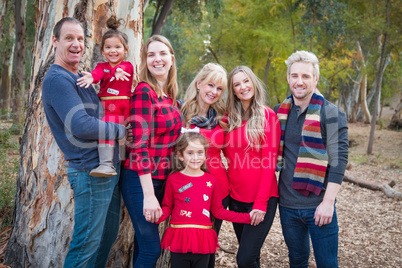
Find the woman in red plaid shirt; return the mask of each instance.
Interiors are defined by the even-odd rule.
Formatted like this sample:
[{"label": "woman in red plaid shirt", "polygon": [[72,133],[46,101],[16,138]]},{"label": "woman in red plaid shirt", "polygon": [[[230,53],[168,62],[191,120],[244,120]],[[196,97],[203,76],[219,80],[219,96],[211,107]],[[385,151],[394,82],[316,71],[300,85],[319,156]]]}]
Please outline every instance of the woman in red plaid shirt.
[{"label": "woman in red plaid shirt", "polygon": [[[162,202],[165,182],[170,170],[170,164],[175,142],[179,134],[182,122],[181,115],[176,103],[176,98],[178,91],[175,58],[171,44],[164,36],[154,35],[147,40],[142,51],[142,59],[140,69],[140,77],[143,82],[139,83],[133,95],[131,105],[131,122],[133,137],[133,143],[127,147],[127,155],[121,174],[121,189],[123,198],[129,213],[135,230],[134,243],[133,267],[155,267],[156,263],[161,251],[160,241],[157,222],[161,215],[160,203]],[[151,221],[149,223],[145,217]]]}]

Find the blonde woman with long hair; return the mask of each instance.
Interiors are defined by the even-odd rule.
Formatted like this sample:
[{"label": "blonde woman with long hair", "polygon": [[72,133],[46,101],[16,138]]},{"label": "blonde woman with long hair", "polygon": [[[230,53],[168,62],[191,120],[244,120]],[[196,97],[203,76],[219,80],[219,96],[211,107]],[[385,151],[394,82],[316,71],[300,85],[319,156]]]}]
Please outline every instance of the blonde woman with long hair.
[{"label": "blonde woman with long hair", "polygon": [[[221,152],[224,142],[224,129],[227,125],[222,120],[226,112],[223,96],[227,88],[227,75],[226,71],[221,65],[213,63],[208,63],[202,68],[190,84],[186,92],[184,99],[184,103],[181,109],[182,114],[184,118],[184,124],[186,128],[195,129],[206,138],[208,142],[207,157],[206,164],[211,174],[216,178],[217,188],[219,190],[223,207],[227,208],[229,201],[229,184],[226,169],[222,162],[221,156]],[[219,236],[222,220],[215,218],[213,228]],[[215,254],[211,254],[208,267],[214,267],[215,261]]]},{"label": "blonde woman with long hair", "polygon": [[135,230],[134,243],[133,267],[155,267],[161,251],[157,221],[161,216],[161,206],[164,190],[164,185],[168,175],[175,142],[179,135],[181,126],[181,115],[176,103],[176,99],[178,90],[176,69],[174,53],[171,44],[164,36],[154,35],[147,40],[142,51],[142,59],[140,69],[140,77],[142,81],[136,88],[131,101],[131,113],[130,122],[132,126],[133,144],[127,145],[127,155],[121,175],[121,192]]},{"label": "blonde woman with long hair", "polygon": [[233,223],[234,228],[239,244],[237,256],[237,263],[239,267],[260,267],[260,250],[270,229],[275,215],[278,199],[278,187],[275,174],[280,137],[280,128],[278,119],[274,111],[265,105],[266,88],[250,68],[243,66],[237,66],[230,72],[228,82],[227,121],[229,125],[225,138],[225,145],[224,152],[228,162],[228,172],[230,195],[230,210],[241,212],[248,212],[255,211],[252,216],[250,224],[243,224]]}]

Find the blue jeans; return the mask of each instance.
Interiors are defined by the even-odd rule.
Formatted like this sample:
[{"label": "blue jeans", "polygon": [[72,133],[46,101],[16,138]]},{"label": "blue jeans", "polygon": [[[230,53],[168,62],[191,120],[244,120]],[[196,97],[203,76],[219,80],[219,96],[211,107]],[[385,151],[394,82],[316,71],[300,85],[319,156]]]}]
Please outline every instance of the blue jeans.
[{"label": "blue jeans", "polygon": [[74,231],[67,255],[64,264],[64,268],[75,267],[106,267],[106,264],[110,250],[118,234],[120,219],[120,212],[121,200],[119,188],[119,176],[120,170],[119,165],[115,166],[118,175],[106,178],[104,177],[91,177],[88,172],[82,172],[70,167],[67,170],[67,174],[73,193],[75,206],[74,211]]},{"label": "blue jeans", "polygon": [[309,237],[311,237],[316,263],[318,268],[325,267],[338,267],[338,232],[339,230],[337,220],[336,211],[335,207],[331,224],[321,226],[315,225],[314,214],[316,209],[292,209],[281,206],[279,206],[280,217],[283,235],[289,251],[289,257],[290,267],[308,267],[308,262],[310,251],[310,244]]},{"label": "blue jeans", "polygon": [[[133,268],[154,267],[161,253],[161,247],[159,235],[158,224],[147,222],[143,214],[143,192],[138,173],[135,171],[128,169],[122,169],[121,178],[121,187],[123,199],[131,219],[135,231],[134,238]],[[161,205],[162,202],[164,191],[165,180],[152,179],[155,195]]]},{"label": "blue jeans", "polygon": [[[253,226],[250,224],[233,223],[233,225],[237,239],[239,242],[239,247],[236,258],[237,262],[239,268],[252,267],[260,268],[260,255],[261,249],[272,225],[277,208],[278,198],[276,197],[270,197],[267,204],[266,214],[263,221],[258,226]],[[244,203],[231,198],[229,206],[230,210],[238,212],[248,213],[252,211],[253,205],[255,203]]]}]

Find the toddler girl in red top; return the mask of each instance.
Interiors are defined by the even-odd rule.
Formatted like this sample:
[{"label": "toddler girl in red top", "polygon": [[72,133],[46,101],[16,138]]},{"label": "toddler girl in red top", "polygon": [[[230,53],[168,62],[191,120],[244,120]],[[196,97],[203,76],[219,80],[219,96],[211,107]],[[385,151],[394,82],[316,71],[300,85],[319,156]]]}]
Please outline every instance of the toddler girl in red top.
[{"label": "toddler girl in red top", "polygon": [[215,253],[218,243],[217,234],[212,228],[211,213],[217,218],[242,223],[250,223],[250,213],[237,213],[224,209],[221,202],[222,200],[219,190],[216,186],[216,179],[207,172],[207,168],[205,162],[206,156],[207,142],[204,136],[196,132],[187,132],[179,137],[175,149],[175,154],[173,160],[173,169],[172,174],[167,179],[164,197],[162,205],[163,216],[158,221],[162,222],[171,215],[170,225],[165,232],[161,244],[162,248],[171,251],[171,268],[194,267],[208,267],[209,258],[211,253]]},{"label": "toddler girl in red top", "polygon": [[[101,43],[101,50],[107,61],[102,63],[97,64],[96,68],[91,72],[82,71],[83,77],[79,78],[77,85],[87,88],[93,83],[100,83],[100,90],[98,94],[104,109],[104,114],[103,121],[118,123],[123,124],[125,120],[130,115],[129,102],[132,94],[133,66],[129,61],[123,61],[128,51],[128,39],[127,35],[117,30],[120,25],[120,20],[116,20],[114,15],[107,20],[108,31],[103,35]],[[90,175],[96,177],[108,177],[117,175],[116,171],[113,165],[114,145],[115,140],[99,140],[98,150],[99,154],[99,166],[91,171]]]}]

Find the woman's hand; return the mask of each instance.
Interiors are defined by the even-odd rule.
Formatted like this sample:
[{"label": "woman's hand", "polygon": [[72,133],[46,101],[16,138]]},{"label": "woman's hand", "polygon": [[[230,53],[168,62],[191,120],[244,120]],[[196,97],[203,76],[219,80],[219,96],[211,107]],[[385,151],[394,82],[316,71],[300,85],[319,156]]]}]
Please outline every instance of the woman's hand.
[{"label": "woman's hand", "polygon": [[143,204],[144,202],[143,210],[143,214],[146,220],[150,222],[154,223],[158,221],[162,214],[162,211],[158,201],[155,195],[144,195],[144,197]]},{"label": "woman's hand", "polygon": [[92,84],[94,80],[92,74],[89,72],[82,71],[81,73],[85,75],[77,80],[78,83],[77,84],[78,86],[87,88]]},{"label": "woman's hand", "polygon": [[155,195],[145,195],[144,198],[143,202],[144,202],[143,210],[143,214],[147,221],[154,223],[158,221],[162,214],[162,211],[158,201]]},{"label": "woman's hand", "polygon": [[253,209],[250,213],[251,223],[251,225],[256,226],[263,221],[265,216],[266,212],[257,209]]},{"label": "woman's hand", "polygon": [[124,71],[120,68],[116,68],[115,72],[115,76],[117,80],[122,80],[129,81],[128,77],[132,76],[130,74]]}]

